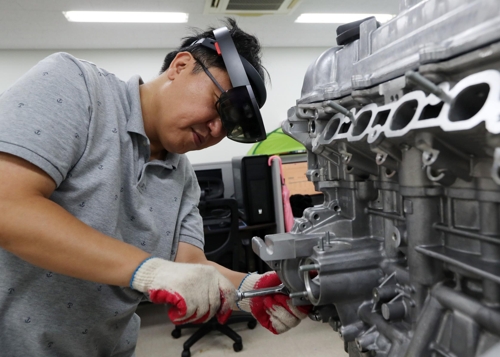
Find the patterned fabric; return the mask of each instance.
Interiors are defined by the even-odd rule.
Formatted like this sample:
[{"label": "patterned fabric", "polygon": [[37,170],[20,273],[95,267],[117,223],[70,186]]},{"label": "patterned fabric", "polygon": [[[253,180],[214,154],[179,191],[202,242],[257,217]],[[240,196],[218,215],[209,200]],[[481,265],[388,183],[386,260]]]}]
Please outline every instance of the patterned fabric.
[{"label": "patterned fabric", "polygon": [[[193,169],[184,155],[169,154],[164,161],[154,160],[149,162],[149,141],[144,132],[139,93],[141,79],[137,76],[124,83],[110,73],[89,62],[79,60],[66,53],[57,53],[43,60],[0,96],[0,151],[18,156],[38,166],[54,179],[58,187],[50,198],[82,221],[107,235],[135,246],[156,256],[169,260],[174,259],[179,242],[186,242],[202,248],[204,243],[201,218],[197,208],[200,192]],[[0,345],[4,356],[133,356],[140,320],[134,312],[143,295],[128,288],[103,285],[71,278],[37,268],[0,248]]]}]

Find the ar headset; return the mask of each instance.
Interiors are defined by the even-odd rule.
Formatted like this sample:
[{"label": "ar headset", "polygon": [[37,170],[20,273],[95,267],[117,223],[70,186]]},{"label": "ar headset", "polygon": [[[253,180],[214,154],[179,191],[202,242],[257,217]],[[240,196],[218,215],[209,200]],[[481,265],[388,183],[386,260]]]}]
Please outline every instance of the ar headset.
[{"label": "ar headset", "polygon": [[246,59],[239,55],[237,51],[229,31],[227,27],[222,27],[213,31],[216,40],[205,38],[196,41],[190,46],[200,45],[215,51],[222,57],[233,88],[222,92],[218,101],[218,111],[223,125],[227,133],[228,138],[237,142],[250,143],[258,142],[266,139],[266,134],[259,108],[263,106],[266,100],[266,89],[263,80],[257,71]]}]

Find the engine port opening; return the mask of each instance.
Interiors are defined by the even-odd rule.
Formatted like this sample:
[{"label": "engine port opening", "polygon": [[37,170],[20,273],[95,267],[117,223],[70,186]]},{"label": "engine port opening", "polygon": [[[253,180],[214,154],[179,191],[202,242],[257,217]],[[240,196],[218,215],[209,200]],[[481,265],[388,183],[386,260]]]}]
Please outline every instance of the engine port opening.
[{"label": "engine port opening", "polygon": [[324,139],[326,140],[330,140],[334,135],[337,131],[340,124],[340,120],[338,119],[334,119],[334,120],[330,122],[327,126],[325,136],[324,134]]},{"label": "engine port opening", "polygon": [[489,85],[485,83],[482,83],[473,85],[461,91],[453,100],[449,113],[449,120],[453,122],[468,120],[478,113],[484,105],[487,99],[490,89]]},{"label": "engine port opening", "polygon": [[338,133],[340,134],[347,133],[352,123],[353,122],[346,122],[341,125]]},{"label": "engine port opening", "polygon": [[315,133],[316,129],[316,124],[314,120],[310,121],[309,120],[308,127],[308,133]]},{"label": "engine port opening", "polygon": [[357,119],[352,132],[352,135],[355,136],[362,134],[368,126],[372,115],[372,111],[367,111],[363,113],[357,118]]},{"label": "engine port opening", "polygon": [[402,104],[396,111],[393,117],[393,120],[391,124],[391,130],[400,130],[406,127],[411,121],[417,109],[418,105],[418,100],[411,100]]},{"label": "engine port opening", "polygon": [[441,102],[436,105],[426,105],[423,109],[421,114],[418,120],[422,120],[433,119],[438,117],[444,104],[445,103]]},{"label": "engine port opening", "polygon": [[385,124],[390,113],[390,110],[383,110],[385,111],[380,111],[376,116],[374,121],[373,122],[372,127],[376,126],[377,125],[383,126]]},{"label": "engine port opening", "polygon": [[318,274],[318,270],[310,270],[308,273],[310,279],[314,279],[319,273]]},{"label": "engine port opening", "polygon": [[[311,272],[307,271],[303,273],[303,275],[304,283],[308,298],[310,302],[314,305],[316,305],[319,301],[321,289],[320,288],[320,279],[316,269],[316,274],[311,274]],[[309,262],[308,264],[311,263],[315,263],[313,262]]]},{"label": "engine port opening", "polygon": [[386,167],[385,172],[386,177],[390,178],[394,176],[396,173],[396,171],[388,168],[387,169]]}]

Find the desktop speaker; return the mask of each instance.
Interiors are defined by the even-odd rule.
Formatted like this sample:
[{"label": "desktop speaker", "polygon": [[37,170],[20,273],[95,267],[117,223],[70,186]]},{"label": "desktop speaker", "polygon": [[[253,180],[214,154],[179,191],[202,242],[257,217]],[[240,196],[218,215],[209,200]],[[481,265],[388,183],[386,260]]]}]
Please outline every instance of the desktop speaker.
[{"label": "desktop speaker", "polygon": [[274,207],[271,169],[268,165],[268,155],[258,155],[256,156],[250,156],[236,157],[232,159],[233,178],[235,191],[235,198],[238,203],[240,217],[244,220],[247,225],[253,225],[274,222]]}]

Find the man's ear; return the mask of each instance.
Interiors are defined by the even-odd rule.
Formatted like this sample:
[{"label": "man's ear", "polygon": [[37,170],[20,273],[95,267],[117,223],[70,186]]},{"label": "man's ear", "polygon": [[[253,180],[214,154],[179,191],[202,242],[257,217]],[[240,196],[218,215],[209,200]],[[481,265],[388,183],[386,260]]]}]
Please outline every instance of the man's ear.
[{"label": "man's ear", "polygon": [[179,52],[175,57],[170,64],[169,68],[167,70],[167,75],[170,80],[174,80],[177,76],[187,69],[191,70],[193,68],[195,60],[191,53],[187,52]]}]

